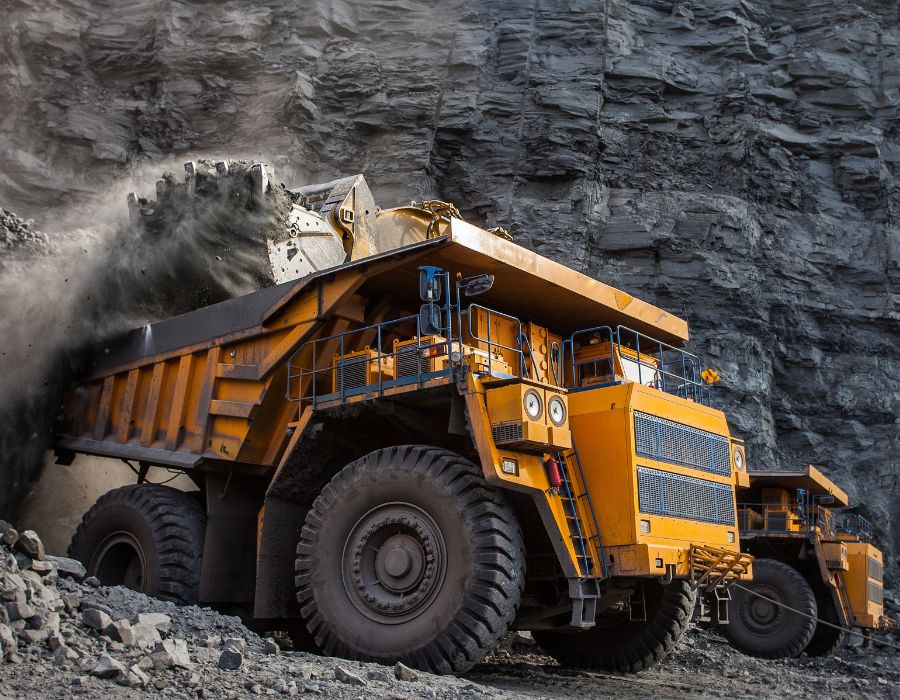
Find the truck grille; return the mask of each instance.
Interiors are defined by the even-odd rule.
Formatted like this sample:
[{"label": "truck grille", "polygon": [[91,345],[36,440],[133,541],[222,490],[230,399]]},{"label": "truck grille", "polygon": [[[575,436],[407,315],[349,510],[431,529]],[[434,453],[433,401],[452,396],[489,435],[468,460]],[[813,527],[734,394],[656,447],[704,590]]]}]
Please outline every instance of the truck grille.
[{"label": "truck grille", "polygon": [[868,577],[880,582],[883,580],[883,568],[882,564],[872,557],[868,557]]},{"label": "truck grille", "polygon": [[496,444],[503,444],[513,442],[520,442],[523,438],[523,426],[521,422],[499,424],[492,427],[493,438]]},{"label": "truck grille", "polygon": [[867,592],[868,594],[868,600],[879,605],[883,605],[883,589],[881,585],[872,582],[868,582]]},{"label": "truck grille", "polygon": [[364,358],[341,361],[337,366],[335,372],[336,378],[335,382],[336,386],[336,391],[348,390],[366,386],[367,370],[367,364],[368,360]]},{"label": "truck grille", "polygon": [[635,449],[637,455],[663,462],[689,467],[719,475],[729,475],[731,471],[730,446],[728,438],[668,420],[639,412],[635,412]]},{"label": "truck grille", "polygon": [[396,376],[398,379],[414,377],[419,377],[423,374],[428,373],[430,368],[428,358],[423,356],[423,350],[413,345],[399,349],[396,355]]},{"label": "truck grille", "polygon": [[734,526],[734,495],[730,485],[711,482],[703,479],[665,472],[644,467],[637,467],[639,507],[642,513],[676,517],[704,522]]}]

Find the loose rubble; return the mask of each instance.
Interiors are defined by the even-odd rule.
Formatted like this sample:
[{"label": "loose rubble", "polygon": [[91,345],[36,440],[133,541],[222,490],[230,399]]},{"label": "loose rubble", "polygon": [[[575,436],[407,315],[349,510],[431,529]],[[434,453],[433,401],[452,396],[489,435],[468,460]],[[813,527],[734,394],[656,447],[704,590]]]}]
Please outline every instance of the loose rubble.
[{"label": "loose rubble", "polygon": [[[438,699],[546,697],[560,698],[615,697],[619,700],[637,700],[651,694],[675,698],[749,697],[841,698],[900,698],[900,667],[894,652],[845,648],[837,658],[770,662],[741,656],[714,634],[695,631],[685,636],[674,653],[659,665],[636,676],[583,672],[561,668],[540,653],[529,633],[511,633],[490,658],[464,678],[433,676],[398,663],[392,667],[322,657],[280,648],[274,638],[261,638],[235,618],[196,606],[178,607],[120,587],[93,586],[83,581],[84,567],[63,558],[34,558],[24,556],[23,548],[39,554],[38,540],[21,541],[10,526],[0,520],[0,699],[94,697],[241,698],[256,696],[319,696],[325,698]],[[127,689],[139,690],[140,695],[119,695]]]}]

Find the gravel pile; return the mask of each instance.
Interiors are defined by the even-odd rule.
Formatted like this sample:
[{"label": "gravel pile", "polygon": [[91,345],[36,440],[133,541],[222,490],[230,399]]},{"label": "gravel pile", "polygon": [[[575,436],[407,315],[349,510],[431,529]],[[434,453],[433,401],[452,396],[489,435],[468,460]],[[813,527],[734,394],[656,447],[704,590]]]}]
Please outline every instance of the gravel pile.
[{"label": "gravel pile", "polygon": [[242,698],[257,696],[319,696],[324,698],[400,700],[404,698],[571,698],[614,697],[618,700],[639,700],[653,694],[670,698],[755,698],[788,697],[816,700],[855,698],[900,698],[900,666],[893,650],[850,647],[834,658],[767,661],[741,656],[716,635],[696,630],[684,636],[675,652],[654,668],[636,675],[594,673],[560,668],[551,658],[543,655],[528,633],[512,633],[486,661],[463,678],[426,674],[398,664],[393,667],[328,658],[283,649],[275,639],[259,637],[236,618],[195,606],[180,607],[119,587],[103,587],[75,560],[46,555],[41,541],[33,531],[19,532],[0,520],[0,699],[88,697]]},{"label": "gravel pile", "polygon": [[180,607],[119,587],[101,587],[76,560],[45,555],[41,541],[33,531],[18,532],[5,521],[0,524],[0,699],[94,697],[237,698],[256,696],[312,694],[330,698],[465,698],[494,694],[490,689],[461,678],[439,678],[403,666],[385,667],[282,650],[273,638],[262,638],[245,627],[238,618],[195,606]]}]

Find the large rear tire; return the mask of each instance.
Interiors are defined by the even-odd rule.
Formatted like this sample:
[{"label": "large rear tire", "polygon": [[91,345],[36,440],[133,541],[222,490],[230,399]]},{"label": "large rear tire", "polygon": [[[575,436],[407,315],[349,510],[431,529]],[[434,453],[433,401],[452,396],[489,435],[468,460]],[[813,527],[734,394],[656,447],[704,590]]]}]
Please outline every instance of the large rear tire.
[{"label": "large rear tire", "polygon": [[515,616],[524,583],[524,555],[520,526],[502,494],[489,487],[478,467],[453,452],[425,446],[401,446],[376,451],[348,465],[326,485],[308,513],[297,549],[296,578],[298,600],[309,630],[323,653],[358,660],[404,664],[436,673],[462,673],[481,661],[503,635]]},{"label": "large rear tire", "polygon": [[[787,563],[771,559],[756,559],[753,563],[753,580],[735,585],[732,590],[732,598],[729,605],[729,623],[723,630],[733,647],[748,655],[771,659],[794,658],[804,651],[812,639],[816,626],[817,606],[813,591],[802,575]],[[782,605],[777,605],[758,596],[763,596]]]},{"label": "large rear tire", "polygon": [[69,546],[69,555],[83,563],[89,574],[96,577],[105,585],[120,585],[157,597],[183,604],[197,603],[198,599],[206,520],[206,516],[198,501],[191,495],[168,487],[142,484],[125,486],[104,494],[84,516]]},{"label": "large rear tire", "polygon": [[534,638],[546,652],[567,667],[623,672],[637,672],[647,668],[661,660],[670,652],[689,625],[696,600],[696,592],[687,581],[675,581],[665,586],[655,581],[643,583],[646,609],[646,621],[631,621],[623,617],[617,617],[606,620],[600,616],[595,627],[585,631],[533,631]]},{"label": "large rear tire", "polygon": [[[804,650],[808,656],[825,657],[831,656],[843,645],[847,631],[843,629],[837,629],[817,621],[812,638]],[[817,592],[818,619],[839,627],[841,623],[835,605],[831,597],[830,591],[825,590],[823,585],[819,587],[823,590]]]}]

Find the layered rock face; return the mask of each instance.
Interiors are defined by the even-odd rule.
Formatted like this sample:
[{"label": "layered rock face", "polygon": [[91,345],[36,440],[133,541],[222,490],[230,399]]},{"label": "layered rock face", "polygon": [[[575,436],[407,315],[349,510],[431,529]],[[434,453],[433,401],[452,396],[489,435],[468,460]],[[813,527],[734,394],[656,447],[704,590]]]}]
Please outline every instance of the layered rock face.
[{"label": "layered rock face", "polygon": [[824,0],[604,1],[492,0],[346,2],[342,0],[196,3],[153,0],[47,0],[41,5],[15,0],[5,5],[0,41],[1,204],[50,228],[66,221],[63,206],[104,192],[114,179],[151,161],[204,156],[266,158],[289,185],[365,172],[382,207],[427,195],[452,200],[475,224],[506,226],[519,242],[689,319],[694,350],[723,374],[716,401],[731,417],[733,432],[748,439],[751,467],[816,463],[867,507],[885,547],[900,550],[897,447],[900,362],[896,301],[900,244],[898,233],[900,22],[897,3]]}]

